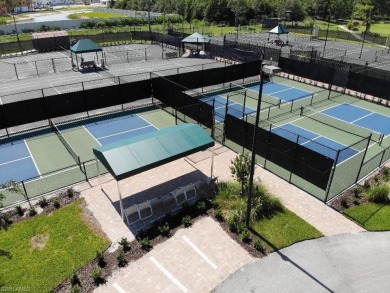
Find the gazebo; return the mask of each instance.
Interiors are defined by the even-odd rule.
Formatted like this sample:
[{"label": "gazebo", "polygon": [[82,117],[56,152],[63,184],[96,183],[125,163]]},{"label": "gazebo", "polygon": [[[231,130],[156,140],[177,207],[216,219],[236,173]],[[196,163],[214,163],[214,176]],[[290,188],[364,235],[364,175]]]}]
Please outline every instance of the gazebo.
[{"label": "gazebo", "polygon": [[198,54],[199,52],[198,45],[201,44],[203,50],[205,49],[204,46],[205,44],[210,43],[211,39],[210,37],[203,35],[200,34],[196,32],[196,33],[193,34],[187,37],[181,41],[182,45],[182,49],[184,52],[184,46],[186,43],[189,44],[196,44],[197,52]]},{"label": "gazebo", "polygon": [[[120,204],[121,219],[125,220],[124,210],[121,191],[119,181],[137,174],[173,161],[178,159],[208,148],[214,146],[214,141],[199,125],[193,124],[181,124],[152,132],[98,147],[93,149],[96,160],[97,167],[100,183],[100,174],[98,160],[104,166],[117,182]],[[213,161],[212,156],[211,169],[211,176],[212,178]]]},{"label": "gazebo", "polygon": [[[83,67],[84,59],[82,55],[83,53],[87,53],[96,52],[96,56],[98,61],[98,52],[102,52],[102,60],[103,58],[103,51],[101,47],[90,39],[81,39],[75,44],[70,48],[71,54],[72,66],[74,69],[77,65],[77,69],[79,69],[78,54],[81,54],[81,64]],[[94,60],[85,62],[88,66],[93,65],[95,65]],[[73,54],[75,54],[76,60],[76,65],[74,64],[73,59]]]},{"label": "gazebo", "polygon": [[283,41],[281,40],[280,39],[280,35],[286,34],[287,36],[286,40],[286,44],[288,44],[288,33],[289,33],[287,28],[280,25],[278,25],[269,31],[269,35],[268,40],[270,39],[270,35],[273,34],[273,35],[277,35],[278,38],[279,39],[274,42],[278,45],[283,45]]}]

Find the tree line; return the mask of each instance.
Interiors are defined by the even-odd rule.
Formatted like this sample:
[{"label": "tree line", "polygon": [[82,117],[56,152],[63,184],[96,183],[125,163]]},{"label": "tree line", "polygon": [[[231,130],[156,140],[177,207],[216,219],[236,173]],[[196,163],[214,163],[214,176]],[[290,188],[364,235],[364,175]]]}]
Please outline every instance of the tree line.
[{"label": "tree line", "polygon": [[[190,22],[194,20],[203,20],[209,22],[216,22],[225,23],[228,25],[247,25],[253,22],[259,22],[271,17],[276,17],[292,21],[302,21],[307,17],[314,17],[322,19],[345,19],[378,20],[387,19],[390,15],[390,0],[276,0],[272,1],[264,0],[152,0],[150,7],[151,11],[167,14],[175,13],[181,16],[183,20]],[[114,8],[144,11],[148,11],[148,0],[117,0],[114,5]]]}]

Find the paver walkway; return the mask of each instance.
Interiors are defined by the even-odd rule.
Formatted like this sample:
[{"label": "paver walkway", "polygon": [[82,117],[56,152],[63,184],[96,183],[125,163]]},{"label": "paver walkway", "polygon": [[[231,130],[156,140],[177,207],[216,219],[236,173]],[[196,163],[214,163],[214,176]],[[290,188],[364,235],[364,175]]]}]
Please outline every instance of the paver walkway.
[{"label": "paver walkway", "polygon": [[255,260],[222,230],[219,224],[207,216],[199,220],[190,228],[178,230],[170,239],[158,245],[150,252],[137,261],[129,264],[129,266],[120,270],[115,276],[110,278],[106,284],[97,288],[94,292],[140,292],[144,293],[153,292],[209,292],[237,270]]}]

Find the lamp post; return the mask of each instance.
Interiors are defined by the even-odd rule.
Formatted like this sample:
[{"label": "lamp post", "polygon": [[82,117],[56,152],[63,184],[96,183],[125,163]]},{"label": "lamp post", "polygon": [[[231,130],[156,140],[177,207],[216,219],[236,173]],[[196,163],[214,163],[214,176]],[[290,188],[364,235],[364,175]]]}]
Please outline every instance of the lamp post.
[{"label": "lamp post", "polygon": [[363,49],[365,41],[366,35],[368,32],[370,28],[370,22],[371,10],[370,12],[366,19],[366,26],[365,31],[363,37],[362,44],[360,52],[359,59],[361,59]]},{"label": "lamp post", "polygon": [[13,18],[13,20],[15,31],[17,37],[17,41],[19,46],[20,52],[23,54],[21,45],[18,32],[15,18],[15,11],[14,9],[16,8],[12,8],[11,14]]},{"label": "lamp post", "polygon": [[246,226],[249,227],[250,223],[250,219],[251,205],[253,193],[253,182],[256,159],[255,157],[256,155],[256,144],[258,128],[260,117],[261,104],[263,87],[264,83],[264,74],[273,74],[278,73],[282,70],[278,67],[269,65],[265,65],[263,62],[260,72],[260,85],[258,99],[254,129],[252,148],[250,172],[248,188],[249,188],[248,193],[247,207],[246,222]]},{"label": "lamp post", "polygon": [[148,23],[149,37],[151,37],[151,30],[150,15],[150,7],[152,3],[152,0],[147,0],[148,8]]},{"label": "lamp post", "polygon": [[323,54],[323,58],[325,57],[325,53],[327,41],[329,31],[330,19],[330,13],[328,16],[328,22],[327,27],[326,36],[324,44]]}]

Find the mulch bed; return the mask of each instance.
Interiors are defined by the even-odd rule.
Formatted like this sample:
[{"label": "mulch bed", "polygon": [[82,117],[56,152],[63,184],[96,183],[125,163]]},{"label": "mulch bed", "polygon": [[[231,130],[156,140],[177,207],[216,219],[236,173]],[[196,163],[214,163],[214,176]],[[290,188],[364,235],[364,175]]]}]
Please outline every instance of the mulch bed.
[{"label": "mulch bed", "polygon": [[384,176],[383,174],[385,169],[381,168],[370,176],[361,184],[357,184],[344,192],[336,198],[331,202],[331,207],[338,211],[342,213],[347,209],[357,205],[363,204],[367,202],[367,198],[364,196],[366,190],[370,187],[375,185],[379,183],[385,182]]}]

